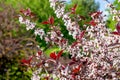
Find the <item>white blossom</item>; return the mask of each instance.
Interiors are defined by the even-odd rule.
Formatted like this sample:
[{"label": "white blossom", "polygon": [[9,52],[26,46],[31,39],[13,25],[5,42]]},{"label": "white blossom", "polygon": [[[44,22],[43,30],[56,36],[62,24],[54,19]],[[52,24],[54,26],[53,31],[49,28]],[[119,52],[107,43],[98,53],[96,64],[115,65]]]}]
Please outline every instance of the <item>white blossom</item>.
[{"label": "white blossom", "polygon": [[43,37],[45,34],[44,30],[42,29],[36,29],[34,33],[36,34],[34,35],[39,35],[42,40],[43,38]]}]

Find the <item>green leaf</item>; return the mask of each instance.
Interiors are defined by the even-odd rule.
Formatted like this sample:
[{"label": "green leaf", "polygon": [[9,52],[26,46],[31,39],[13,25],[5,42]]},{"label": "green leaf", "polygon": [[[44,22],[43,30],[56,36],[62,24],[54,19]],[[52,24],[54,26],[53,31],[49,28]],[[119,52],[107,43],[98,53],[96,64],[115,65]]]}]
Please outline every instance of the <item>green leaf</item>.
[{"label": "green leaf", "polygon": [[50,53],[54,52],[58,52],[60,49],[61,48],[54,47],[53,48],[47,49],[45,52],[46,56],[48,56],[49,58]]},{"label": "green leaf", "polygon": [[22,72],[17,72],[16,74],[17,76],[22,74],[20,73]]}]

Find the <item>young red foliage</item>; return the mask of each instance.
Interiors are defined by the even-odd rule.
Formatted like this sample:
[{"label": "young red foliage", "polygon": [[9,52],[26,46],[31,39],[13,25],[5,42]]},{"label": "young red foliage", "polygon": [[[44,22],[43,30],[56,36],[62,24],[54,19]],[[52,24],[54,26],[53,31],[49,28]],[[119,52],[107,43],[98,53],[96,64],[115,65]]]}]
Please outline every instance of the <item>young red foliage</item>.
[{"label": "young red foliage", "polygon": [[30,16],[29,14],[30,18],[36,17],[35,16],[35,14],[31,12]]},{"label": "young red foliage", "polygon": [[85,20],[86,18],[83,16],[79,15],[79,17],[81,20]]},{"label": "young red foliage", "polygon": [[82,64],[78,64],[80,65],[76,68],[72,70],[73,74],[75,74],[79,72],[81,67],[82,67]]},{"label": "young red foliage", "polygon": [[61,69],[65,69],[65,66],[64,65],[60,66],[63,68]]},{"label": "young red foliage", "polygon": [[63,50],[59,51],[57,55],[55,52],[50,53],[50,57],[55,60],[60,58],[63,52]]},{"label": "young red foliage", "polygon": [[95,11],[97,12],[90,13],[90,16],[94,18],[95,18],[101,15],[103,13],[99,11]]},{"label": "young red foliage", "polygon": [[71,61],[70,63],[69,61],[69,65],[71,65],[75,64],[75,61]]},{"label": "young red foliage", "polygon": [[54,17],[50,17],[47,21],[43,21],[42,24],[48,24],[53,25],[54,23]]},{"label": "young red foliage", "polygon": [[42,24],[49,24],[49,22],[47,21],[43,21]]},{"label": "young red foliage", "polygon": [[35,16],[31,11],[29,8],[28,9],[24,10],[26,9],[21,9],[20,12],[26,16],[30,16],[32,18]]},{"label": "young red foliage", "polygon": [[83,37],[85,33],[85,31],[83,31],[79,34],[81,35],[76,36],[76,40],[77,38],[80,42]]},{"label": "young red foliage", "polygon": [[66,43],[66,40],[65,39],[61,39],[60,42],[62,43]]},{"label": "young red foliage", "polygon": [[21,9],[20,12],[24,14],[26,16],[27,16],[31,14],[31,10],[29,9],[23,10],[25,9]]},{"label": "young red foliage", "polygon": [[26,10],[22,9],[20,11],[21,13],[25,13],[23,12]]},{"label": "young red foliage", "polygon": [[93,25],[91,26],[96,26],[98,24],[93,20],[92,20],[87,24]]},{"label": "young red foliage", "polygon": [[42,51],[38,51],[38,55],[41,55],[42,53]]},{"label": "young red foliage", "polygon": [[120,33],[116,32],[112,32],[112,34],[116,35],[120,35]]},{"label": "young red foliage", "polygon": [[53,25],[54,23],[54,17],[50,17],[48,21],[49,21],[49,24]]},{"label": "young red foliage", "polygon": [[71,9],[70,7],[71,11],[71,14],[75,14],[76,9],[77,5],[76,3]]},{"label": "young red foliage", "polygon": [[50,53],[50,57],[55,60],[57,59],[57,54],[55,52],[51,52],[53,53]]},{"label": "young red foliage", "polygon": [[22,63],[25,65],[30,65],[31,60],[32,62],[33,57],[31,57],[27,60],[28,59],[22,59],[21,62]]},{"label": "young red foliage", "polygon": [[117,32],[112,32],[112,34],[119,35],[120,35],[120,22],[118,22],[116,26],[116,28]]},{"label": "young red foliage", "polygon": [[117,31],[120,35],[120,22],[118,22],[116,26]]},{"label": "young red foliage", "polygon": [[78,44],[79,43],[81,42],[77,42],[77,41],[73,43],[72,42],[71,48],[72,48]]},{"label": "young red foliage", "polygon": [[62,50],[58,52],[57,57],[59,59],[63,52],[63,50]]}]

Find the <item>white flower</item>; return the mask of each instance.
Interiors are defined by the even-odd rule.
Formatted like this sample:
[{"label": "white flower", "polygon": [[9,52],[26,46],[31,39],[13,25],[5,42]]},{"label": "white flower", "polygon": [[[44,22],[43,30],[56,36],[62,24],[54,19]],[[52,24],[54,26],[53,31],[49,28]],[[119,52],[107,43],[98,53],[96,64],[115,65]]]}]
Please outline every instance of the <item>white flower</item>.
[{"label": "white flower", "polygon": [[118,0],[118,3],[120,3],[120,0]]},{"label": "white flower", "polygon": [[114,9],[112,12],[113,14],[117,14],[117,10]]},{"label": "white flower", "polygon": [[68,74],[68,66],[63,70],[61,70],[61,74],[67,76]]},{"label": "white flower", "polygon": [[44,67],[49,67],[49,64],[47,63],[43,64],[46,66]]},{"label": "white flower", "polygon": [[47,44],[50,40],[48,37],[44,37],[44,38]]},{"label": "white flower", "polygon": [[60,80],[67,80],[65,77],[61,77]]},{"label": "white flower", "polygon": [[75,30],[72,34],[73,38],[76,39],[76,35],[79,33],[76,31]]},{"label": "white flower", "polygon": [[69,19],[69,17],[67,13],[65,14],[64,14],[62,19],[65,21],[68,19]]},{"label": "white flower", "polygon": [[43,37],[45,34],[44,30],[42,29],[36,29],[34,33],[36,34],[34,35],[39,35],[42,40],[43,38]]},{"label": "white flower", "polygon": [[55,79],[57,77],[56,74],[52,74],[53,79]]},{"label": "white flower", "polygon": [[42,70],[42,68],[37,69],[39,70],[34,71],[32,76],[31,79],[32,80],[40,80],[40,76],[38,75]]},{"label": "white flower", "polygon": [[27,18],[25,21],[26,26],[29,26],[30,22],[29,18],[28,20]]},{"label": "white flower", "polygon": [[31,79],[32,80],[40,80],[40,76],[35,74],[34,74]]},{"label": "white flower", "polygon": [[55,11],[55,7],[56,1],[54,0],[49,0],[50,2],[50,7],[52,7]]},{"label": "white flower", "polygon": [[35,25],[37,24],[30,22],[29,21],[29,25],[27,22],[26,26],[26,30],[29,30],[35,28]]},{"label": "white flower", "polygon": [[83,46],[83,51],[85,51],[85,52],[89,50],[89,47],[87,46]]},{"label": "white flower", "polygon": [[22,24],[26,23],[25,22],[24,23],[23,18],[20,14],[19,16],[19,22]]},{"label": "white flower", "polygon": [[51,34],[51,39],[55,39],[56,35],[57,36],[56,32],[52,31]]},{"label": "white flower", "polygon": [[21,24],[25,24],[26,26],[26,30],[29,30],[35,28],[35,26],[36,24],[32,22],[31,23],[29,19],[23,20],[23,18],[20,14],[19,16],[19,21]]}]

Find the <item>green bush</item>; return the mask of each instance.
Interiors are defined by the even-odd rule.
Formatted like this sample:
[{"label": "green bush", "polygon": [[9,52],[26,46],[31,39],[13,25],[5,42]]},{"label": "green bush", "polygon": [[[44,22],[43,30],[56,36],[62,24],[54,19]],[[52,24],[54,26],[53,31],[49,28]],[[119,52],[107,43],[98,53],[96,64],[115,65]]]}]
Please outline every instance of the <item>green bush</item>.
[{"label": "green bush", "polygon": [[36,48],[37,43],[35,42],[35,38],[31,37],[30,38],[31,32],[28,33],[25,29],[25,27],[24,26],[20,26],[16,20],[18,20],[17,17],[18,13],[16,11],[11,5],[7,5],[2,2],[1,4],[0,2],[0,9],[1,7],[0,14],[0,80],[30,80],[31,72],[31,70],[27,70],[27,68],[22,66],[20,60],[24,57],[26,57],[37,52],[38,50],[37,46]]}]

